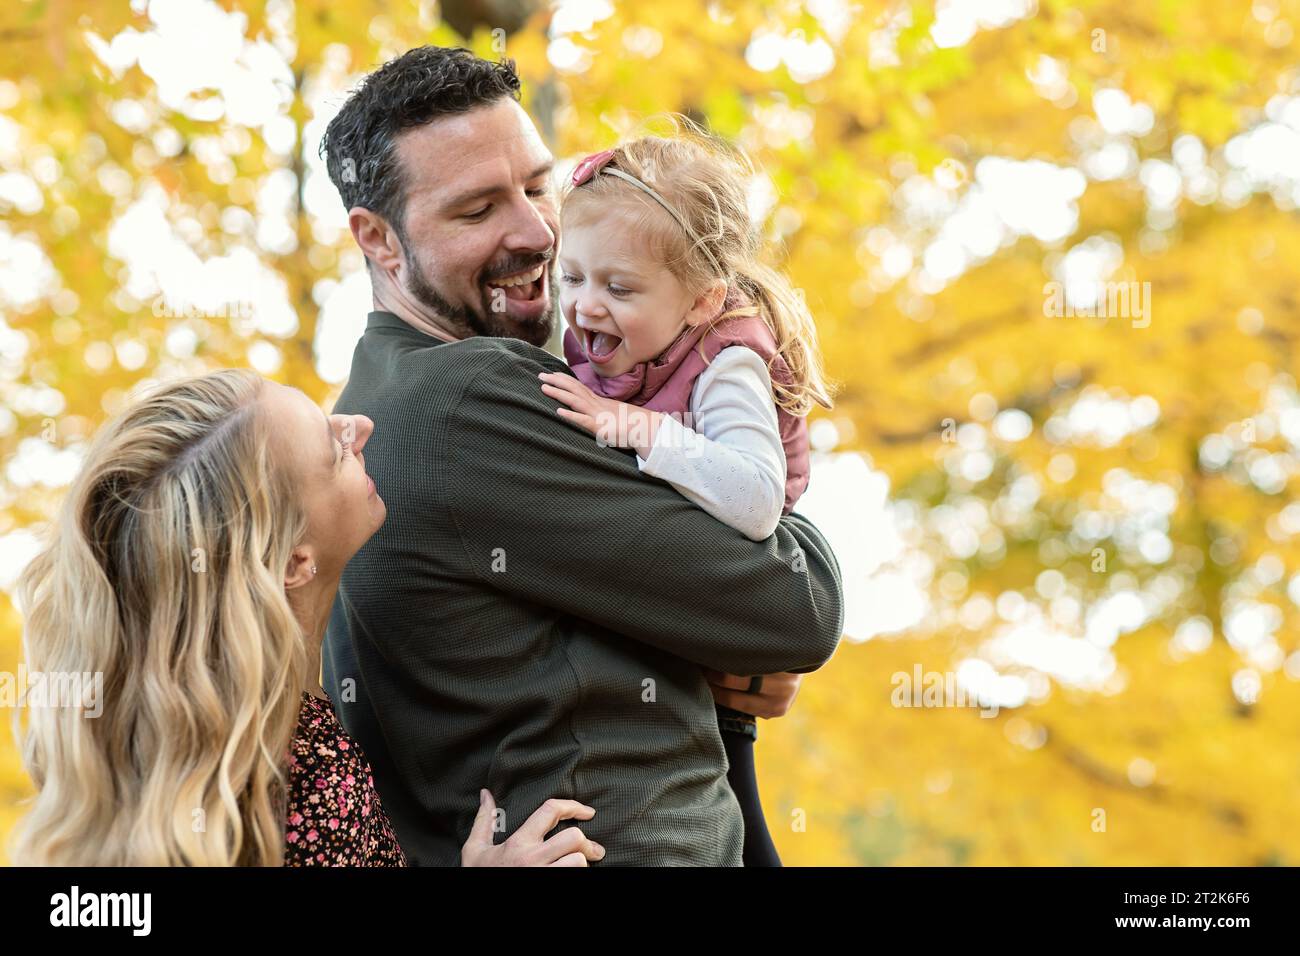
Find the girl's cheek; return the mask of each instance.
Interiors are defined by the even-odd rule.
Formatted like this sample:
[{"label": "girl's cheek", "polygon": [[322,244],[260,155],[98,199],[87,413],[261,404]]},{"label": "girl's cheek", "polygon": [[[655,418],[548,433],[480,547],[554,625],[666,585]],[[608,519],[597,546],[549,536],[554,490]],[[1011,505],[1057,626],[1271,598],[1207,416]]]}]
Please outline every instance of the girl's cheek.
[{"label": "girl's cheek", "polygon": [[621,314],[616,316],[621,331],[625,338],[634,338],[638,336],[642,328],[642,320],[635,310],[625,305]]}]

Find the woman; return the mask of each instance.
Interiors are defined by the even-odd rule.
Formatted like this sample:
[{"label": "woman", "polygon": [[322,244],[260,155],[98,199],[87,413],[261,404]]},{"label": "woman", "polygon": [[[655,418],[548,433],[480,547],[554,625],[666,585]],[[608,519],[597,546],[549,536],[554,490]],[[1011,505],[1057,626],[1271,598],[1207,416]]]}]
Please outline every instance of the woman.
[{"label": "woman", "polygon": [[[386,509],[365,469],[362,451],[374,424],[363,417],[326,417],[306,395],[244,371],[229,370],[163,385],[103,427],[70,491],[50,542],[24,573],[18,591],[26,613],[25,656],[30,672],[103,674],[102,699],[77,708],[31,707],[23,740],[24,761],[38,789],[32,807],[15,832],[13,861],[29,865],[399,865],[405,862],[373,787],[365,757],[339,724],[319,683],[321,642],[344,565],[384,521]],[[605,855],[574,826],[542,839],[562,819],[590,819],[596,811],[574,801],[549,800],[505,844],[492,845],[492,796],[483,790],[478,818],[461,854],[464,865],[584,865]]]}]

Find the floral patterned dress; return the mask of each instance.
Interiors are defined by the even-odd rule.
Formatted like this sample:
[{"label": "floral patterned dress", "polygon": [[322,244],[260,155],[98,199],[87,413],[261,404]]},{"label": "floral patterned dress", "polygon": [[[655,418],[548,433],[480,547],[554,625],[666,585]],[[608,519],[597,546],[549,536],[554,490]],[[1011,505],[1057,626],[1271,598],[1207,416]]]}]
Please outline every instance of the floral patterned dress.
[{"label": "floral patterned dress", "polygon": [[290,746],[285,866],[407,866],[406,860],[379,799],[365,754],[340,724],[329,702],[304,691],[298,725]]}]

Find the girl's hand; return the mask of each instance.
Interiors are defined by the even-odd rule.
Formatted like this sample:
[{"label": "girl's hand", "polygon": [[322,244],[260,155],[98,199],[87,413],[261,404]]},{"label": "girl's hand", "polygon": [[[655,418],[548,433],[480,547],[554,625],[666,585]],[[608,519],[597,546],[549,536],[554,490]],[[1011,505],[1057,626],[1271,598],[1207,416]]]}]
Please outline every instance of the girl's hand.
[{"label": "girl's hand", "polygon": [[659,424],[659,413],[598,395],[575,377],[566,373],[545,372],[539,373],[543,393],[569,407],[556,408],[557,414],[594,435],[600,444],[614,447],[635,449],[643,459],[649,456]]},{"label": "girl's hand", "polygon": [[492,794],[485,789],[481,791],[480,806],[469,836],[462,849],[461,866],[588,866],[588,861],[597,861],[605,857],[605,848],[586,838],[578,827],[563,829],[548,839],[542,838],[562,820],[570,819],[590,820],[595,814],[595,809],[572,800],[550,799],[537,809],[513,835],[500,845],[493,845],[493,824],[496,807]]}]

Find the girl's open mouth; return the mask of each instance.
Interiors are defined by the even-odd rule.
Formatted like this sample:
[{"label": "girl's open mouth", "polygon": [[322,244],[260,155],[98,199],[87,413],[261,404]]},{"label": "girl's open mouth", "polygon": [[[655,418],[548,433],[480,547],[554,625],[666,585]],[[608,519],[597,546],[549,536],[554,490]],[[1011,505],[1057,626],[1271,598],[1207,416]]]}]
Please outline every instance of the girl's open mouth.
[{"label": "girl's open mouth", "polygon": [[586,329],[582,329],[583,344],[588,357],[593,363],[604,364],[611,360],[622,342],[622,338],[611,333],[603,332],[596,332]]}]

